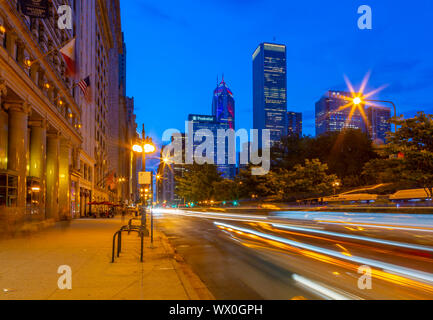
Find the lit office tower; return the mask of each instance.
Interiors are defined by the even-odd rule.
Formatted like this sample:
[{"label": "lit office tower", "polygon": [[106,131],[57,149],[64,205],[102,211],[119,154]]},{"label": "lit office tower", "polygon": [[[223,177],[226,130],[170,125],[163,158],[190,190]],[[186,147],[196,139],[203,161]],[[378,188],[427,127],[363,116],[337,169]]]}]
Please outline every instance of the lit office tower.
[{"label": "lit office tower", "polygon": [[359,129],[366,133],[366,124],[361,114],[357,109],[350,118],[351,108],[339,109],[349,103],[349,97],[352,97],[352,93],[339,91],[328,91],[316,104],[315,110],[316,130],[316,135],[320,135],[329,132],[341,131],[346,128]]},{"label": "lit office tower", "polygon": [[287,129],[288,135],[293,136],[297,136],[301,137],[302,135],[302,128],[303,122],[302,117],[302,113],[294,112],[290,111],[288,112],[287,113]]},{"label": "lit office tower", "polygon": [[233,94],[226,84],[223,77],[222,81],[214,91],[212,103],[212,112],[218,122],[223,122],[229,124],[229,128],[235,130],[235,102],[233,96]]},{"label": "lit office tower", "polygon": [[388,121],[391,117],[391,109],[386,107],[366,106],[366,112],[369,124],[369,134],[372,140],[377,144],[384,144],[386,141],[386,133],[391,131],[391,125]]},{"label": "lit office tower", "polygon": [[224,163],[218,164],[218,153],[217,155],[218,147],[218,130],[223,130],[227,131],[229,128],[229,124],[222,122],[218,122],[215,116],[205,115],[193,115],[189,115],[189,120],[192,124],[193,133],[188,132],[188,140],[193,134],[196,135],[199,130],[208,130],[208,136],[203,136],[201,142],[194,139],[193,148],[194,154],[195,154],[197,147],[203,143],[207,139],[213,139],[214,149],[210,153],[207,149],[208,154],[203,154],[203,158],[204,157],[212,158],[215,165],[217,165],[219,171],[224,178],[232,179],[234,175],[235,165],[233,164],[229,164],[228,139],[226,141],[224,156]]},{"label": "lit office tower", "polygon": [[267,43],[263,43],[258,46],[253,55],[253,127],[258,130],[269,129],[271,132],[271,144],[277,142],[287,134],[286,120],[287,104],[287,89],[286,66],[286,47],[282,45]]}]

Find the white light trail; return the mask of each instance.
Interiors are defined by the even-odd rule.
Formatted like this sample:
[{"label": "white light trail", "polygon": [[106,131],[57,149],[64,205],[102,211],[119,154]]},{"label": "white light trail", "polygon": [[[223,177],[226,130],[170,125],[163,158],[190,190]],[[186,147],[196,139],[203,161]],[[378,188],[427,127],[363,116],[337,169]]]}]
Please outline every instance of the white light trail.
[{"label": "white light trail", "polygon": [[[341,294],[331,290],[328,288],[324,286],[313,281],[293,273],[292,277],[295,281],[299,283],[303,286],[315,292],[321,296],[329,300],[329,299],[336,300],[350,300],[354,299]],[[361,298],[355,297],[355,299],[359,299]]]},{"label": "white light trail", "polygon": [[345,260],[351,261],[363,265],[373,266],[383,270],[387,270],[404,275],[410,278],[433,283],[433,274],[398,266],[376,260],[354,256],[347,256],[335,251],[311,245],[306,244],[276,236],[263,233],[255,230],[243,228],[237,226],[229,225],[224,223],[214,222],[215,225],[224,227],[255,235],[263,238],[286,244],[291,246],[308,250]]},{"label": "white light trail", "polygon": [[314,233],[318,234],[322,234],[341,238],[345,238],[363,241],[376,243],[393,246],[406,248],[425,251],[433,252],[433,248],[431,247],[420,245],[404,243],[393,241],[373,238],[339,233],[321,230],[312,229],[278,224],[272,224],[273,227],[284,229],[297,231]]}]

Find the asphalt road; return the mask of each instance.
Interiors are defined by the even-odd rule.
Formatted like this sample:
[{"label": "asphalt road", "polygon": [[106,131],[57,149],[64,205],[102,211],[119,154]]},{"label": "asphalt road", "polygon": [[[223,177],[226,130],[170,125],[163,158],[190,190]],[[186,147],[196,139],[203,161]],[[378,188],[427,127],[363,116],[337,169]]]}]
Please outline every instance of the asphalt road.
[{"label": "asphalt road", "polygon": [[171,210],[157,210],[155,214],[157,227],[165,233],[177,251],[200,277],[217,299],[433,299],[433,215],[399,215],[379,214],[282,212],[270,216],[258,215],[253,211],[233,214],[228,209],[220,212],[198,212]]}]

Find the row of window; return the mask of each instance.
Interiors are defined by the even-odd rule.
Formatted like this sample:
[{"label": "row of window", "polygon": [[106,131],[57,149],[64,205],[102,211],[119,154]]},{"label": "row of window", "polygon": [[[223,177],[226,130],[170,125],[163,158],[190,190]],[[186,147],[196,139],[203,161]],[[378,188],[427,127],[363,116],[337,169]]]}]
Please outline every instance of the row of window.
[{"label": "row of window", "polygon": [[[37,64],[33,64],[32,60],[25,47],[20,39],[16,39],[11,27],[5,24],[3,19],[0,16],[0,43],[23,70],[41,90],[72,126],[77,130],[81,128],[79,116],[69,108],[61,97],[60,93],[61,91],[56,88],[46,79],[44,70],[40,69]],[[31,33],[43,50],[52,50],[54,46],[53,40],[47,38],[48,31],[43,23],[36,19],[24,17],[25,22],[29,27]],[[49,61],[52,66],[52,70],[56,72],[63,81],[66,87],[71,88],[71,82],[66,75],[66,67],[64,62],[60,59],[59,54],[52,53],[48,55]],[[56,36],[62,41],[67,38],[64,32],[57,31]],[[75,96],[75,89],[69,89],[72,96]],[[58,28],[51,28],[54,30],[58,30]]]}]

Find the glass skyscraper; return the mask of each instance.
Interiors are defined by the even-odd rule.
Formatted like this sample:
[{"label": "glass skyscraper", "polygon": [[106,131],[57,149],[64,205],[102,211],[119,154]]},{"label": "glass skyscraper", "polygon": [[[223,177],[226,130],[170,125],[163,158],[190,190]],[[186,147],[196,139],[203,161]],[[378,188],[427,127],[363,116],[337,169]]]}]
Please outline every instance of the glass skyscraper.
[{"label": "glass skyscraper", "polygon": [[263,43],[258,46],[253,55],[253,128],[258,130],[269,129],[271,132],[271,144],[280,141],[281,138],[287,134],[286,116],[287,110],[287,104],[286,45],[267,43]]},{"label": "glass skyscraper", "polygon": [[339,108],[348,104],[349,102],[349,97],[352,98],[352,93],[340,91],[328,91],[316,104],[315,110],[316,130],[316,135],[320,135],[329,132],[341,131],[346,128],[359,129],[366,133],[366,124],[361,114],[358,110],[354,112],[350,121],[349,119],[351,108],[346,108],[339,111]]},{"label": "glass skyscraper", "polygon": [[206,156],[213,159],[214,164],[217,166],[218,170],[224,178],[231,179],[234,175],[235,165],[229,163],[228,140],[226,137],[226,141],[224,157],[224,163],[218,164],[218,156],[217,152],[218,148],[218,130],[223,130],[227,131],[229,128],[229,124],[225,122],[219,122],[215,116],[190,114],[188,120],[192,123],[192,127],[193,133],[188,132],[188,139],[192,139],[199,130],[205,129],[209,130],[209,136],[205,136],[199,141],[193,140],[193,151],[195,155],[197,147],[203,143],[207,139],[213,139],[214,148],[211,152],[211,154]]},{"label": "glass skyscraper", "polygon": [[216,118],[217,121],[220,122],[228,123],[230,129],[235,130],[235,101],[233,97],[233,94],[226,84],[223,77],[222,81],[214,91],[212,103],[212,113]]},{"label": "glass skyscraper", "polygon": [[391,117],[391,109],[387,107],[369,106],[366,108],[366,112],[369,123],[369,134],[371,138],[376,144],[380,145],[386,143],[386,133],[391,131],[391,125],[388,121]]},{"label": "glass skyscraper", "polygon": [[302,135],[302,128],[303,122],[302,117],[302,113],[289,111],[288,113],[287,111],[287,131],[288,135],[295,135],[301,137]]}]

